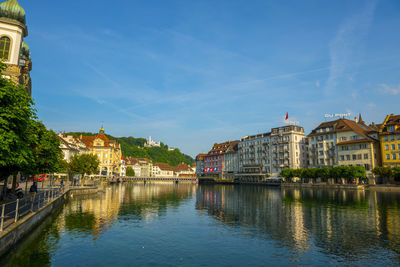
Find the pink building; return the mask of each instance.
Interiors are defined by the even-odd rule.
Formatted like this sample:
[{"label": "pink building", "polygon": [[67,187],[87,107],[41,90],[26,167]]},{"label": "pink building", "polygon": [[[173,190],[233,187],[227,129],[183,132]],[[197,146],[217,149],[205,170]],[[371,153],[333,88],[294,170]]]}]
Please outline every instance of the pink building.
[{"label": "pink building", "polygon": [[218,144],[215,144],[212,149],[208,152],[208,154],[204,156],[204,168],[203,173],[206,174],[214,174],[220,176],[223,170],[223,157],[225,152],[231,147],[235,145],[239,141],[229,141],[227,142],[222,143]]}]

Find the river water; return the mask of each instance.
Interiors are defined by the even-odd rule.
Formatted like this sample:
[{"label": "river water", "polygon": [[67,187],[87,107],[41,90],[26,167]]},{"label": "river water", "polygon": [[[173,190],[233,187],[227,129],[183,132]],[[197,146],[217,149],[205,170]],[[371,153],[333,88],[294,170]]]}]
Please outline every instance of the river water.
[{"label": "river water", "polygon": [[305,265],[309,266],[336,265],[398,266],[400,262],[400,193],[303,189],[286,189],[257,186],[171,184],[132,184],[107,187],[104,192],[93,196],[74,197],[56,214],[48,219],[21,244],[0,261],[0,266],[224,266],[268,266]]}]

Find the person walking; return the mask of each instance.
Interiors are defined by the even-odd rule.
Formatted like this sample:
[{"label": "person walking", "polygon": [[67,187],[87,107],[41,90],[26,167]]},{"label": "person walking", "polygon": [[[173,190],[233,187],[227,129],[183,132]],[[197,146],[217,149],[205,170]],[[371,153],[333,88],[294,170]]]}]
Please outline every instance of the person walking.
[{"label": "person walking", "polygon": [[30,201],[33,202],[37,193],[37,183],[38,182],[34,181],[30,188],[29,193],[30,191]]}]

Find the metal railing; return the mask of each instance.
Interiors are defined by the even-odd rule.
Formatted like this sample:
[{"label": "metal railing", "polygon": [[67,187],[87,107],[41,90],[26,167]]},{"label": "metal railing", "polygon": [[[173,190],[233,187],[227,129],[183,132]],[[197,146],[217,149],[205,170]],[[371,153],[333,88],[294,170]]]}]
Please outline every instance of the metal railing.
[{"label": "metal railing", "polygon": [[39,190],[36,194],[29,193],[28,195],[21,199],[1,205],[0,210],[1,208],[0,227],[0,232],[2,232],[13,224],[27,215],[38,210],[54,200],[63,194],[63,189],[59,187],[53,188]]}]

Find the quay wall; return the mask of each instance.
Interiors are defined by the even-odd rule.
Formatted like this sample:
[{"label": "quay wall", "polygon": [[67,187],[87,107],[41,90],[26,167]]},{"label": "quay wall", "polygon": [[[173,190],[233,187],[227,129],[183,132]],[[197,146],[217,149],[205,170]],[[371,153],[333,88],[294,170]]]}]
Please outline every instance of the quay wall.
[{"label": "quay wall", "polygon": [[97,193],[99,191],[97,187],[95,188],[78,188],[70,189],[65,192],[60,196],[38,210],[25,216],[18,221],[2,232],[0,232],[0,257],[2,256],[26,236],[32,232],[43,221],[49,216],[57,211],[62,205],[68,201],[71,195],[77,196],[78,195],[84,195]]}]

